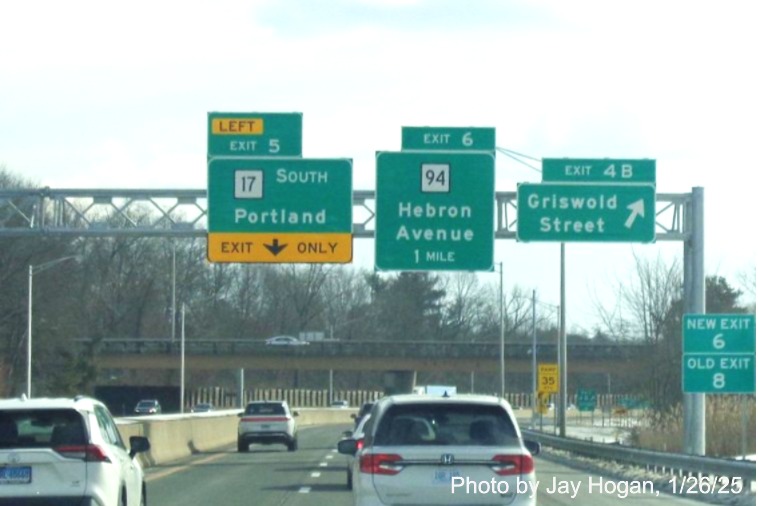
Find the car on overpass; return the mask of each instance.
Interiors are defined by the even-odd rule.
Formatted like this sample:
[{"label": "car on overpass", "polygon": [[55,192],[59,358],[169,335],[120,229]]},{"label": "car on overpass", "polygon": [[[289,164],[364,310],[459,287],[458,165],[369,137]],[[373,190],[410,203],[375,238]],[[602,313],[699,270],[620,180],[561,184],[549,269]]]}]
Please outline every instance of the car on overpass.
[{"label": "car on overpass", "polygon": [[307,341],[304,341],[292,336],[282,335],[269,338],[264,341],[267,346],[301,346],[311,344]]},{"label": "car on overpass", "polygon": [[[372,410],[370,422],[364,429],[362,444],[354,436],[338,442],[338,452],[354,457],[352,470],[353,497],[355,506],[372,506],[391,503],[400,496],[405,504],[489,504],[492,499],[514,506],[533,505],[536,499],[528,493],[517,493],[517,484],[526,482],[530,488],[536,486],[536,480],[533,456],[540,452],[540,443],[523,440],[513,412],[507,401],[493,396],[459,395],[446,397],[413,394],[390,396],[379,400]],[[464,485],[468,481],[497,488],[488,500],[469,495]]]}]

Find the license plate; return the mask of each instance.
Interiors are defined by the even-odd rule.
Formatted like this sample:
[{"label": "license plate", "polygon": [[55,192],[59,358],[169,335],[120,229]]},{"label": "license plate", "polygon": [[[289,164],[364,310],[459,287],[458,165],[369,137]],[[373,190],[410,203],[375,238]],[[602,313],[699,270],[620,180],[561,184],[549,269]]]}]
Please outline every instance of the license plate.
[{"label": "license plate", "polygon": [[435,470],[432,482],[434,485],[438,484],[451,485],[453,477],[458,477],[463,476],[459,469],[451,468],[453,469],[441,469]]},{"label": "license plate", "polygon": [[31,473],[31,467],[27,466],[21,467],[0,467],[0,485],[26,484],[31,483],[32,476]]},{"label": "license plate", "polygon": [[268,424],[264,424],[260,426],[262,430],[266,430],[270,429],[270,425]]}]

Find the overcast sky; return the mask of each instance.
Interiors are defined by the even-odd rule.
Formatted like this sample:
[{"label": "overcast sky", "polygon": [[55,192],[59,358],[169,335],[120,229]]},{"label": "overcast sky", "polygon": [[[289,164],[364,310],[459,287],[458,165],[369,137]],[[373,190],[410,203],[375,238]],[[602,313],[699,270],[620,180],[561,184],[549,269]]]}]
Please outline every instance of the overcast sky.
[{"label": "overcast sky", "polygon": [[[737,274],[754,271],[756,252],[756,206],[758,91],[758,7],[754,2],[730,0],[691,2],[636,1],[496,0],[289,0],[186,2],[29,1],[0,2],[0,164],[36,184],[58,188],[206,188],[207,112],[303,112],[303,155],[310,158],[341,157],[354,159],[354,189],[375,189],[375,151],[399,151],[402,126],[495,126],[498,146],[536,157],[596,157],[657,159],[657,192],[682,193],[704,186],[706,203],[706,270],[736,283]],[[608,292],[611,284],[628,280],[633,251],[645,257],[681,258],[682,244],[636,245],[568,244],[569,325],[591,326],[591,294]],[[555,304],[558,300],[558,246],[497,241],[495,260],[504,263],[507,289],[516,284]],[[499,153],[496,162],[496,190],[513,191],[519,181],[540,181],[541,174]],[[355,263],[373,267],[373,241],[356,239]]]}]

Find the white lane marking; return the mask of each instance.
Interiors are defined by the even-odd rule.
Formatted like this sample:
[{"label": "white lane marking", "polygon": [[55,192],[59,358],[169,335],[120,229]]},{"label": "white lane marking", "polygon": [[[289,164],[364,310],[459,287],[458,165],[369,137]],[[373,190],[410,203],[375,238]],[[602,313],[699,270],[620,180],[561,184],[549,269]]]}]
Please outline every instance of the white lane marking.
[{"label": "white lane marking", "polygon": [[319,467],[327,467],[328,465],[328,463],[326,462],[321,462],[320,464],[319,462]]},{"label": "white lane marking", "polygon": [[301,487],[298,491],[298,493],[305,494],[309,493],[311,491],[311,487]]},{"label": "white lane marking", "polygon": [[333,449],[332,448],[331,453],[337,453],[338,451],[337,449]]},{"label": "white lane marking", "polygon": [[319,472],[314,472],[309,475],[313,478],[317,478],[321,476],[321,473]]},{"label": "white lane marking", "polygon": [[329,454],[324,457],[328,460],[329,460],[334,458],[334,456],[330,454]]}]

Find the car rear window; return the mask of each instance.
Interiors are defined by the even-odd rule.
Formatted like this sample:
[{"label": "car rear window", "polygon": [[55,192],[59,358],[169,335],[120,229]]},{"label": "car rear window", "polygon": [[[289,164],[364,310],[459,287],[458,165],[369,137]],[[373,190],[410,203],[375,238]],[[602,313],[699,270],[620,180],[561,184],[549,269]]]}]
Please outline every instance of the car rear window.
[{"label": "car rear window", "polygon": [[250,415],[284,415],[285,413],[284,406],[280,403],[259,403],[248,405],[246,409],[245,414]]},{"label": "car rear window", "polygon": [[498,446],[512,444],[518,439],[515,427],[508,414],[500,406],[468,404],[425,403],[419,404],[392,405],[379,422],[374,439],[374,444],[378,446],[387,445],[467,445]]},{"label": "car rear window", "polygon": [[35,410],[8,410],[0,411],[0,448],[29,448],[50,447],[86,444],[87,438],[83,418],[77,411],[70,409],[37,409]]}]

